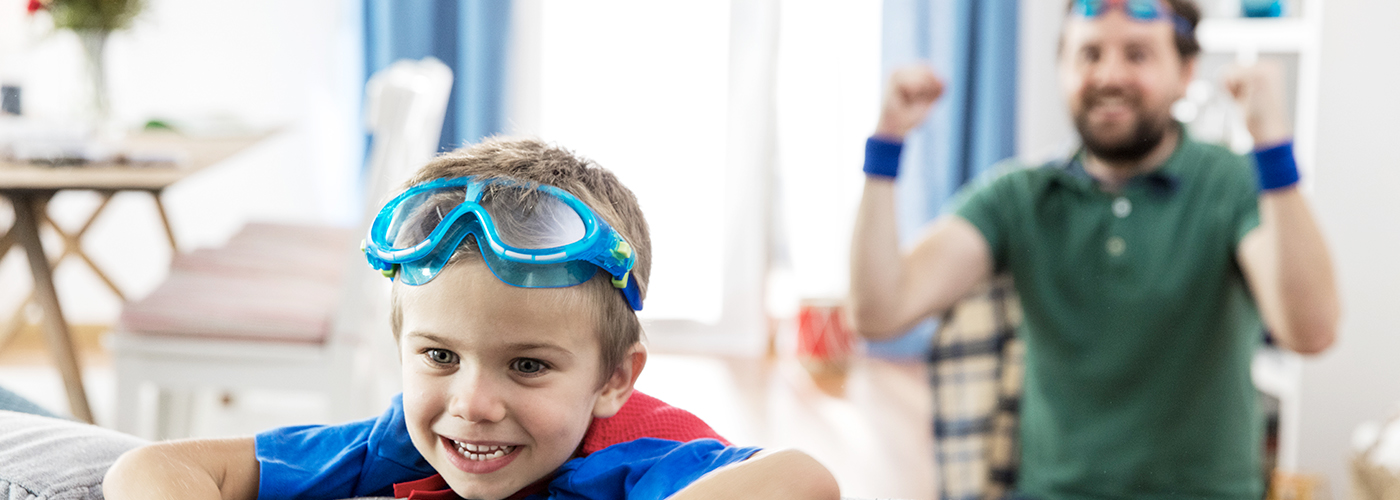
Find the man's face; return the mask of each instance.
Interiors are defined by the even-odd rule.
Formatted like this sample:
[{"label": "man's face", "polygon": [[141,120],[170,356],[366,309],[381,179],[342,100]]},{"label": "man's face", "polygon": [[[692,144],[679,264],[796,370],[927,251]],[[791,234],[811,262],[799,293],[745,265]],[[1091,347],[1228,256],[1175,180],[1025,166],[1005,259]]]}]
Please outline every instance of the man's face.
[{"label": "man's face", "polygon": [[404,408],[409,433],[416,448],[461,497],[479,499],[501,499],[551,474],[574,454],[600,404],[599,345],[581,288],[534,289],[516,288],[500,282],[482,262],[463,262],[446,267],[433,281],[421,286],[405,286],[401,291],[402,323],[400,351],[403,368]]},{"label": "man's face", "polygon": [[1170,111],[1172,104],[1181,97],[1192,76],[1195,61],[1183,62],[1175,47],[1173,23],[1167,19],[1144,22],[1132,19],[1120,9],[1114,9],[1098,17],[1090,18],[1071,16],[1067,19],[1059,63],[1061,85],[1077,129],[1090,153],[1110,161],[1138,161],[1159,144],[1173,123]]}]

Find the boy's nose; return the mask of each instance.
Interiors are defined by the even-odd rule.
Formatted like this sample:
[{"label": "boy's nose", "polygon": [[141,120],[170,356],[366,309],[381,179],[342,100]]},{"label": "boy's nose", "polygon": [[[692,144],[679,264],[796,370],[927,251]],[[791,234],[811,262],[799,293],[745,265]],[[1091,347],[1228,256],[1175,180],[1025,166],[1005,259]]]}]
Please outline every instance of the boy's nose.
[{"label": "boy's nose", "polygon": [[496,422],[504,419],[506,411],[501,386],[489,376],[479,374],[469,375],[460,384],[454,384],[453,390],[454,394],[450,411],[452,415],[472,422]]}]

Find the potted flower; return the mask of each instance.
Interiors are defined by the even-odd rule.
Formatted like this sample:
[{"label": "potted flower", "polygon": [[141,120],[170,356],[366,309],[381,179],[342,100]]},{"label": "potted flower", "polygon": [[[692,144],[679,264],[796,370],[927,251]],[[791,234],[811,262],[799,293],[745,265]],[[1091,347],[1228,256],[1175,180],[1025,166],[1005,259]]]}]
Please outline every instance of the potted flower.
[{"label": "potted flower", "polygon": [[80,39],[84,54],[85,64],[90,80],[93,107],[99,121],[106,120],[110,109],[106,93],[106,76],[103,58],[106,41],[111,32],[130,27],[132,21],[142,8],[143,0],[29,0],[27,9],[30,16],[42,10],[48,12],[55,28],[73,31]]}]

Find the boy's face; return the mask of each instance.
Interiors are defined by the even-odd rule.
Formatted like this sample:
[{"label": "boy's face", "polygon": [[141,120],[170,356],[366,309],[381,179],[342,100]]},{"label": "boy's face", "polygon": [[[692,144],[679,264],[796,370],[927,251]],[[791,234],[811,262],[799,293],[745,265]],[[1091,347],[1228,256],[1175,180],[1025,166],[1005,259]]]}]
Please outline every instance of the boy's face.
[{"label": "boy's face", "polygon": [[[549,475],[573,455],[594,417],[608,417],[615,413],[630,394],[634,370],[627,364],[599,387],[599,345],[581,288],[529,289],[513,287],[500,282],[482,262],[464,262],[448,266],[433,281],[421,286],[406,286],[401,289],[402,324],[400,346],[404,378],[404,409],[410,436],[417,449],[462,498],[502,499]],[[628,360],[637,360],[635,350]]]}]

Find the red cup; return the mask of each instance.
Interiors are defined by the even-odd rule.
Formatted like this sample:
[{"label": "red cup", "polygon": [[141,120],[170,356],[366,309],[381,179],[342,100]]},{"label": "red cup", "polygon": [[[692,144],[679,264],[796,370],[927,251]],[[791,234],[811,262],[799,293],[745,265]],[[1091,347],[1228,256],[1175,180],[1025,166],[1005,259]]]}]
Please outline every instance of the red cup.
[{"label": "red cup", "polygon": [[799,305],[797,337],[797,354],[800,361],[810,369],[816,371],[844,370],[848,365],[855,346],[854,336],[847,322],[844,307],[839,300],[804,299]]}]

